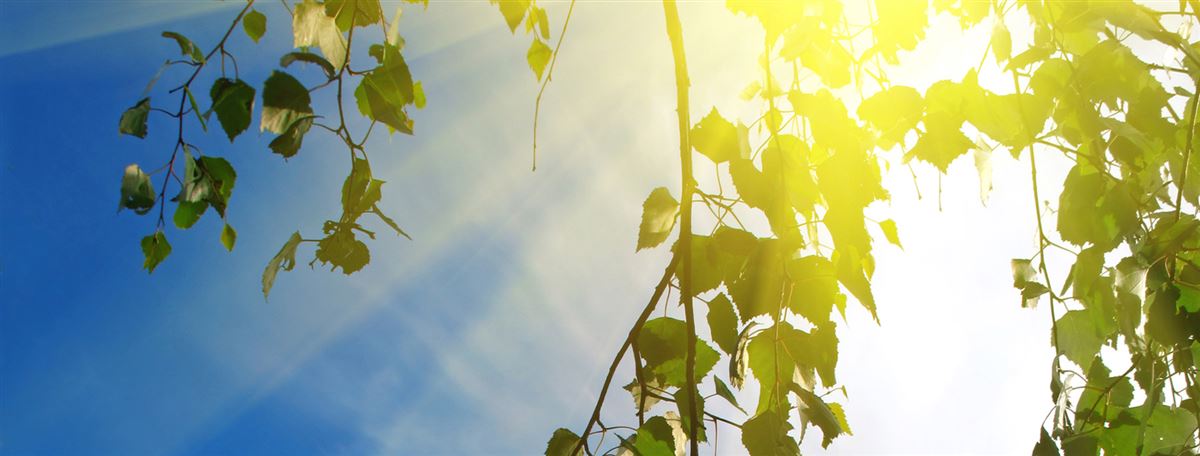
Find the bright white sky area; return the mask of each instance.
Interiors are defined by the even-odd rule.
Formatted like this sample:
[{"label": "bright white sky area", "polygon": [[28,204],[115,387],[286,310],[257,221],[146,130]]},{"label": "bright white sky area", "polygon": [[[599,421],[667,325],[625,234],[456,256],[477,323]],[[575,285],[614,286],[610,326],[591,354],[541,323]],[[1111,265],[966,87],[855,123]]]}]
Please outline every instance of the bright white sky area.
[{"label": "bright white sky area", "polygon": [[[538,171],[529,172],[532,111],[537,85],[524,60],[529,38],[511,36],[495,8],[482,1],[434,2],[427,11],[409,7],[401,23],[410,65],[428,94],[428,108],[415,114],[416,136],[376,134],[368,145],[376,176],[386,180],[382,205],[415,239],[411,242],[386,236],[372,243],[372,264],[353,277],[303,267],[280,275],[268,304],[258,294],[261,268],[293,230],[315,234],[324,218],[335,214],[348,160],[334,138],[314,130],[298,156],[285,164],[266,150],[267,137],[241,139],[231,147],[218,133],[204,139],[239,168],[239,184],[230,218],[241,234],[234,254],[218,250],[214,220],[170,235],[175,253],[153,276],[145,277],[136,243],[153,222],[111,212],[120,168],[131,161],[161,161],[169,126],[160,119],[146,143],[115,137],[116,118],[174,48],[157,33],[171,28],[207,44],[218,36],[236,4],[197,15],[194,2],[9,2],[0,2],[0,67],[30,70],[0,77],[0,145],[6,173],[50,167],[74,170],[79,213],[49,216],[4,188],[4,210],[27,215],[28,225],[4,225],[4,251],[20,255],[22,234],[67,225],[76,229],[55,247],[79,252],[78,265],[7,261],[0,280],[6,296],[0,451],[57,454],[83,448],[98,454],[198,454],[281,451],[291,454],[540,454],[554,427],[582,428],[613,356],[667,263],[666,248],[634,253],[642,200],[654,187],[667,186],[678,197],[678,160],[672,67],[661,7],[656,1],[580,1],[543,104]],[[830,454],[1027,454],[1049,409],[1049,309],[1022,309],[1012,283],[1009,260],[1036,252],[1036,228],[1028,162],[997,149],[991,162],[995,187],[984,206],[974,160],[964,155],[940,181],[933,167],[914,163],[921,198],[897,151],[882,153],[893,166],[884,178],[893,200],[870,208],[870,217],[896,220],[904,250],[877,240],[874,288],[881,325],[854,304],[839,327],[839,377],[850,395],[841,401],[855,435],[834,440]],[[757,23],[726,11],[723,1],[681,2],[692,83],[693,120],[715,106],[725,115],[746,118],[761,108],[737,98],[754,73],[762,39]],[[958,79],[979,62],[992,25],[987,22],[961,36],[954,21],[941,17],[916,52],[904,54],[892,81],[920,89],[936,79]],[[234,46],[245,78],[259,84],[291,41],[279,3],[265,2],[268,36],[256,47],[242,36]],[[61,138],[24,139],[24,119],[50,115],[70,102],[78,123],[101,123],[90,152]],[[101,93],[91,98],[53,98],[18,116],[18,97],[52,73]],[[1038,158],[1043,197],[1055,203],[1066,166],[1044,150]],[[621,386],[633,375],[627,368],[610,395],[605,423],[633,422],[633,407]],[[730,427],[719,430],[715,454],[745,453]],[[556,38],[568,3],[544,1]],[[46,285],[57,274],[74,271],[86,285]],[[818,431],[805,438],[804,452],[820,453]],[[327,94],[317,97],[317,112],[332,108]],[[29,309],[70,302],[40,315]],[[43,153],[17,156],[28,147]]]}]

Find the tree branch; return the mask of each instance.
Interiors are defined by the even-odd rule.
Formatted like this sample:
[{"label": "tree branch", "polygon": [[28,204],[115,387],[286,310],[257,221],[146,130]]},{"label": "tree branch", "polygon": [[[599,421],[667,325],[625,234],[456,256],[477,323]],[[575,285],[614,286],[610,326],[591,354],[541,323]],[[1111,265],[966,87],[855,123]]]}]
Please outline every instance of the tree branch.
[{"label": "tree branch", "polygon": [[692,209],[695,184],[693,177],[691,148],[688,135],[690,126],[689,113],[689,80],[681,25],[675,0],[663,0],[667,34],[670,42],[674,62],[681,165],[681,190],[680,233],[677,255],[684,264],[680,278],[680,302],[684,308],[687,331],[685,368],[686,378],[684,389],[688,398],[689,431],[690,455],[696,456],[700,453],[698,444],[700,420],[695,367],[695,346],[696,334],[693,302],[691,249],[692,241]]},{"label": "tree branch", "polygon": [[680,257],[677,253],[672,258],[665,270],[649,301],[634,324],[625,340],[612,361],[591,416],[584,429],[582,436],[569,454],[577,454],[582,448],[586,448],[586,440],[593,427],[600,419],[600,414],[606,395],[616,371],[624,354],[638,336],[644,324],[652,313],[670,281]]}]

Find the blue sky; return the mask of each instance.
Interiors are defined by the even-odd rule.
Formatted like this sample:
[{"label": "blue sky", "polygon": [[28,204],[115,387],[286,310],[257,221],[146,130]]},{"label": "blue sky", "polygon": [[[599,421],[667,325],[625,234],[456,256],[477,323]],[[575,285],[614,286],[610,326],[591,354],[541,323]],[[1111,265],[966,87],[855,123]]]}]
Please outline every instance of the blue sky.
[{"label": "blue sky", "polygon": [[[0,454],[536,454],[554,428],[584,423],[607,364],[666,261],[663,252],[633,253],[641,200],[654,186],[676,186],[673,89],[660,9],[655,3],[594,2],[580,5],[544,106],[539,170],[529,172],[529,143],[535,82],[524,62],[527,37],[512,37],[494,8],[484,3],[456,2],[407,11],[401,26],[414,76],[425,81],[429,108],[416,113],[416,136],[376,134],[369,145],[376,175],[385,180],[383,206],[414,238],[412,242],[386,235],[371,244],[372,264],[352,277],[304,267],[280,275],[269,303],[259,293],[261,269],[293,230],[311,233],[339,210],[339,189],[349,163],[331,136],[313,131],[298,156],[286,163],[268,151],[269,137],[246,132],[231,146],[220,133],[187,132],[205,153],[228,157],[240,175],[228,217],[239,233],[238,248],[227,254],[218,242],[219,224],[210,217],[188,231],[169,230],[174,253],[152,276],[142,271],[138,239],[153,231],[153,219],[115,210],[121,169],[132,162],[154,169],[165,160],[174,134],[165,117],[153,117],[146,140],[117,135],[116,120],[139,96],[163,59],[177,57],[177,47],[158,33],[170,29],[209,44],[223,32],[237,5],[184,2],[0,2],[0,164]],[[875,285],[884,326],[873,326],[863,311],[851,310],[844,334],[839,375],[851,390],[846,409],[856,434],[829,447],[832,453],[1006,453],[1027,451],[1048,408],[1046,385],[1049,317],[1019,308],[1008,278],[1008,259],[1033,250],[1024,164],[1005,158],[995,162],[998,187],[987,210],[980,205],[973,166],[962,159],[944,182],[944,213],[932,199],[917,200],[906,172],[888,178],[897,202],[878,213],[898,220],[907,251],[881,246]],[[685,3],[684,22],[722,21],[724,33],[688,33],[693,68],[711,69],[693,80],[695,109],[750,113],[737,96],[754,64],[754,25],[709,2]],[[268,33],[258,46],[237,32],[231,44],[244,79],[260,85],[291,38],[280,5],[267,2]],[[931,60],[963,43],[935,43],[914,61]],[[629,411],[622,391],[609,408],[613,422]],[[552,23],[560,24],[565,5],[549,3]],[[157,88],[169,87],[182,74],[168,71]],[[721,453],[740,453],[734,439],[724,439]],[[332,99],[324,93],[315,110],[328,112]]]}]

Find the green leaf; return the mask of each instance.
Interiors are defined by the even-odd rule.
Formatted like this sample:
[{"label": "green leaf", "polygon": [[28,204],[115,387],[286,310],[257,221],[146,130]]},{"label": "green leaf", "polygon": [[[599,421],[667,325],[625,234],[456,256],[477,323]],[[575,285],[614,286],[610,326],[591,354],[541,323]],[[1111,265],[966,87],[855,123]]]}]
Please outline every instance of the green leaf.
[{"label": "green leaf", "polygon": [[315,64],[319,66],[324,72],[327,78],[334,79],[337,72],[332,64],[327,60],[319,55],[308,52],[297,51],[288,53],[283,55],[280,60],[280,65],[287,68],[292,63],[298,61]]},{"label": "green leaf", "polygon": [[811,422],[821,429],[823,435],[822,448],[827,448],[831,441],[845,432],[841,425],[844,417],[840,420],[831,407],[812,392],[797,385],[791,384],[792,391],[798,395],[805,407],[801,408],[801,414],[804,421]]},{"label": "green leaf", "polygon": [[803,26],[794,27],[784,34],[784,44],[779,55],[785,59],[794,60],[798,59],[803,66],[819,76],[827,87],[836,88],[844,86],[851,81],[851,67],[854,63],[854,57],[846,49],[840,40],[835,39],[827,27]]},{"label": "green leaf", "polygon": [[898,236],[896,223],[893,220],[889,219],[879,222],[879,225],[887,240],[894,245],[903,249],[903,247]]},{"label": "green leaf", "polygon": [[689,138],[691,145],[699,152],[707,157],[715,163],[720,163],[740,158],[748,158],[750,154],[748,138],[748,129],[742,125],[736,126],[723,118],[715,107],[703,119],[691,128]]},{"label": "green leaf", "polygon": [[873,318],[878,322],[878,317],[876,311],[876,305],[870,283],[864,271],[863,259],[852,248],[835,250],[834,261],[837,271],[838,280],[859,302],[865,308],[870,312]]},{"label": "green leaf", "polygon": [[1190,350],[1192,355],[1193,361],[1193,366],[1200,367],[1200,340],[1199,340],[1192,343]]},{"label": "green leaf", "polygon": [[671,196],[668,189],[664,187],[656,187],[648,196],[643,204],[643,212],[638,236],[637,251],[659,245],[669,237],[675,224],[680,208],[679,202]]},{"label": "green leaf", "polygon": [[547,44],[540,39],[534,38],[527,52],[527,61],[530,68],[535,74],[538,80],[542,80],[544,71],[552,55],[552,50]]},{"label": "green leaf", "polygon": [[925,37],[925,29],[928,25],[929,19],[927,12],[929,4],[923,1],[874,0],[875,15],[878,19],[873,26],[873,34],[876,44],[873,50],[881,53],[890,62],[895,62],[897,50],[913,50],[919,41]]},{"label": "green leaf", "polygon": [[222,244],[228,251],[232,251],[236,242],[237,234],[235,230],[227,222],[223,227],[220,238]]},{"label": "green leaf", "polygon": [[800,456],[800,450],[796,441],[789,434],[792,427],[787,418],[787,412],[773,409],[761,412],[743,423],[741,431],[741,440],[750,456]]},{"label": "green leaf", "polygon": [[146,236],[141,241],[141,248],[145,258],[143,267],[148,270],[149,273],[153,273],[154,269],[171,253],[171,247],[162,231],[157,231],[152,235]]},{"label": "green leaf", "polygon": [[187,229],[191,227],[198,221],[209,206],[206,201],[179,201],[174,214],[173,221],[178,228]]},{"label": "green leaf", "polygon": [[1021,303],[1022,307],[1035,308],[1041,295],[1050,291],[1044,284],[1037,281],[1038,274],[1031,264],[1031,260],[1023,259],[1012,259],[1011,264],[1013,279],[1013,287],[1021,290],[1022,298]]},{"label": "green leaf", "polygon": [[198,104],[193,94],[188,86],[184,86],[184,92],[190,104],[193,113],[199,122],[202,128],[202,131],[207,132],[207,123],[204,115],[200,111]]},{"label": "green leaf", "polygon": [[920,93],[911,87],[903,86],[894,86],[877,93],[861,103],[857,111],[857,115],[879,132],[879,145],[883,148],[888,149],[903,141],[905,135],[916,127],[922,116],[924,102]]},{"label": "green leaf", "polygon": [[1089,165],[1081,162],[1070,170],[1064,182],[1059,201],[1058,221],[1057,228],[1063,240],[1081,246],[1089,243],[1101,246],[1106,250],[1115,246],[1121,236],[1138,228],[1137,202],[1124,186],[1111,182],[1103,175]]},{"label": "green leaf", "polygon": [[656,391],[660,391],[664,389],[663,385],[659,384],[655,379],[651,378],[643,379],[646,386],[646,393],[643,404],[642,386],[636,378],[622,388],[626,390],[631,394],[633,401],[633,406],[636,411],[640,405],[644,412],[648,411],[661,400],[656,395]]},{"label": "green leaf", "polygon": [[232,80],[225,78],[218,78],[210,90],[210,98],[212,102],[211,110],[215,112],[228,138],[232,142],[234,138],[247,129],[251,122],[254,101],[256,93],[254,88],[250,86],[240,79]]},{"label": "green leaf", "polygon": [[844,308],[845,296],[841,294],[837,280],[835,267],[828,259],[813,255],[791,260],[786,265],[787,275],[793,280],[792,295],[787,307],[817,327],[826,326],[831,322],[830,317],[835,303]]},{"label": "green leaf", "polygon": [[978,129],[993,139],[1014,150],[1019,150],[1029,146],[1043,129],[1052,109],[1050,98],[1027,93],[1003,95],[997,95],[984,91],[981,96],[967,99],[967,120]]},{"label": "green leaf", "polygon": [[347,57],[346,40],[334,19],[326,14],[325,5],[309,0],[303,2],[296,5],[293,15],[294,47],[301,48],[317,46],[326,59],[333,65],[335,69],[340,69]]},{"label": "green leaf", "polygon": [[156,201],[156,195],[149,177],[135,164],[130,164],[125,169],[121,186],[121,197],[118,209],[126,208],[134,210],[138,215],[144,215],[152,209]]},{"label": "green leaf", "polygon": [[751,321],[743,328],[738,337],[737,349],[730,354],[729,367],[729,373],[730,383],[736,388],[740,390],[743,385],[748,364],[748,350],[751,340],[752,330],[758,323]]},{"label": "green leaf", "polygon": [[370,253],[365,243],[357,239],[355,235],[351,229],[347,228],[334,231],[318,242],[315,258],[323,264],[330,264],[332,269],[342,268],[342,272],[347,275],[353,274],[367,265],[370,260]]},{"label": "green leaf", "polygon": [[225,211],[232,194],[236,181],[236,172],[230,163],[225,158],[206,156],[198,158],[196,162],[200,174],[207,179],[211,189],[206,199],[218,212],[223,219],[225,216]]},{"label": "green leaf", "polygon": [[394,220],[383,213],[377,205],[372,207],[372,212],[378,216],[382,221],[395,231],[399,235],[404,237],[412,241],[412,239]]},{"label": "green leaf", "polygon": [[1034,448],[1032,452],[1032,456],[1061,456],[1059,450],[1055,442],[1043,427],[1041,430],[1041,436]]},{"label": "green leaf", "polygon": [[139,102],[122,113],[119,123],[119,133],[144,138],[147,133],[147,124],[148,114],[150,110],[150,98],[147,97],[140,100]]},{"label": "green leaf", "polygon": [[817,371],[823,385],[830,387],[837,384],[836,375],[836,368],[838,357],[838,340],[836,336],[836,325],[831,322],[827,325],[816,327],[809,333],[797,330],[786,332],[781,340],[795,359],[799,366]]},{"label": "green leaf", "polygon": [[375,56],[380,65],[363,78],[355,93],[355,98],[360,112],[371,119],[385,124],[395,131],[412,135],[412,123],[404,108],[415,101],[414,92],[414,84],[408,67],[398,48],[392,45],[376,45],[371,47],[371,55]]},{"label": "green leaf", "polygon": [[489,0],[492,4],[497,4],[511,32],[515,33],[516,29],[524,19],[531,3],[531,0]]},{"label": "green leaf", "polygon": [[732,390],[718,377],[714,374],[713,379],[716,386],[716,394],[724,399],[740,411],[746,414],[745,410],[740,407]]},{"label": "green leaf", "polygon": [[534,22],[536,23],[536,27],[541,37],[546,40],[549,40],[550,36],[549,28],[550,24],[545,9],[538,7],[531,8],[530,16],[534,18]]},{"label": "green leaf", "polygon": [[302,239],[299,232],[294,232],[279,251],[269,262],[263,273],[262,282],[262,291],[266,300],[269,296],[269,292],[273,287],[277,274],[279,270],[290,271],[294,268],[296,250]]},{"label": "green leaf", "polygon": [[1068,359],[1087,370],[1099,351],[1104,339],[1096,328],[1090,312],[1083,310],[1073,310],[1065,313],[1056,323],[1058,335],[1059,348]]},{"label": "green leaf", "polygon": [[416,81],[413,85],[413,90],[414,98],[413,102],[415,107],[418,109],[423,109],[426,105],[426,98],[424,90],[422,85],[420,81]]},{"label": "green leaf", "polygon": [[248,37],[249,37],[257,44],[265,32],[267,24],[265,15],[253,9],[246,14],[246,15],[243,19],[243,28]]},{"label": "green leaf", "polygon": [[[706,427],[704,423],[704,399],[699,395],[699,391],[697,390],[694,397],[694,402],[687,399],[687,387],[682,387],[673,393],[673,398],[680,415],[680,426],[683,431],[686,438],[694,438],[699,442],[706,442]],[[698,436],[691,435],[691,408],[693,403],[698,404],[697,416],[700,420],[696,427]],[[697,382],[701,381],[698,377]]]},{"label": "green leaf", "polygon": [[656,416],[648,419],[638,429],[631,448],[638,456],[675,456],[676,443],[672,426],[664,417]]},{"label": "green leaf", "polygon": [[724,293],[716,295],[708,304],[707,320],[713,340],[725,353],[732,354],[737,349],[738,337],[738,318],[731,303]]},{"label": "green leaf", "polygon": [[929,114],[924,118],[925,134],[921,135],[912,149],[908,152],[908,156],[914,157],[934,165],[944,174],[947,170],[949,165],[957,158],[961,156],[975,145],[961,132],[962,119],[951,115],[941,113]]},{"label": "green leaf", "polygon": [[180,48],[182,54],[190,57],[195,63],[204,63],[205,59],[203,51],[188,38],[178,33],[169,31],[165,31],[161,33],[163,37],[174,39]]},{"label": "green leaf", "polygon": [[780,322],[774,327],[760,331],[750,341],[747,347],[748,365],[760,385],[759,402],[755,412],[760,413],[765,410],[777,408],[784,405],[776,402],[786,396],[787,387],[792,381],[797,368],[795,362],[783,345],[776,340],[776,332],[789,332],[795,330],[785,322]]},{"label": "green leaf", "polygon": [[758,246],[746,261],[740,276],[727,285],[730,296],[737,307],[739,315],[744,322],[759,315],[775,315],[783,305],[784,279],[784,249],[778,240],[772,239],[760,240]]},{"label": "green leaf", "polygon": [[349,31],[353,26],[364,27],[381,22],[382,14],[379,0],[326,0],[325,7],[325,12],[327,16],[335,18],[335,22],[341,31]]},{"label": "green leaf", "polygon": [[286,159],[296,155],[301,147],[305,135],[310,130],[317,116],[306,116],[297,119],[280,135],[269,144],[269,148],[275,153],[280,155]]},{"label": "green leaf", "polygon": [[361,214],[374,207],[381,198],[381,187],[385,182],[373,178],[370,170],[369,163],[366,159],[357,159],[353,160],[351,173],[344,182],[342,190],[342,200],[343,210],[350,220],[356,220]]},{"label": "green leaf", "polygon": [[[683,387],[686,381],[685,361],[687,348],[686,325],[682,320],[664,317],[646,321],[638,336],[638,344],[642,356],[646,363],[646,370],[650,372],[666,387]],[[703,341],[695,339],[695,374],[697,379],[704,377],[715,366],[720,354]]]},{"label": "green leaf", "polygon": [[847,435],[854,435],[845,416],[845,412],[841,404],[831,402],[826,404],[831,411],[843,433]]},{"label": "green leaf", "polygon": [[581,456],[584,452],[578,451],[572,453],[572,450],[577,446],[580,439],[576,434],[569,430],[564,428],[556,429],[547,444],[545,456]]},{"label": "green leaf", "polygon": [[[1144,444],[1142,449],[1144,454],[1179,454],[1181,450],[1194,441],[1192,437],[1197,426],[1195,415],[1190,411],[1181,407],[1173,408],[1167,405],[1159,405],[1153,408],[1149,418],[1144,418],[1146,422]],[[1132,410],[1135,416],[1144,417],[1151,405],[1143,405]]]},{"label": "green leaf", "polygon": [[1012,41],[1010,32],[1003,22],[998,20],[993,28],[990,45],[992,51],[997,63],[1001,63],[1010,59],[1012,50]]},{"label": "green leaf", "polygon": [[1028,283],[1035,282],[1037,277],[1037,272],[1033,267],[1030,259],[1017,259],[1015,258],[1011,260],[1011,266],[1013,277],[1013,286],[1019,289],[1023,288]]},{"label": "green leaf", "polygon": [[311,101],[308,90],[298,81],[288,74],[280,71],[273,71],[271,76],[266,80],[263,86],[263,107],[261,117],[260,130],[265,130],[280,134],[285,133],[289,127],[297,120],[312,115]]}]

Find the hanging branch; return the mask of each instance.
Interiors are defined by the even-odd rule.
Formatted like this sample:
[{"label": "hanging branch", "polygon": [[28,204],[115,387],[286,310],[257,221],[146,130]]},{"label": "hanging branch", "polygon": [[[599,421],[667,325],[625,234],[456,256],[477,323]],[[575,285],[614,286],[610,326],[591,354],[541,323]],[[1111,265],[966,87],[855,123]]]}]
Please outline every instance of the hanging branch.
[{"label": "hanging branch", "polygon": [[542,97],[552,77],[559,51],[565,38],[568,27],[575,5],[575,0],[571,0],[559,37],[558,41],[552,53],[547,71],[546,76],[543,80],[535,100],[535,109],[533,123],[532,154],[532,166],[531,171],[536,171],[537,159],[537,134]]},{"label": "hanging branch", "polygon": [[572,450],[569,454],[577,454],[582,448],[590,453],[590,449],[586,446],[586,441],[592,429],[600,419],[600,415],[606,395],[616,371],[625,353],[637,338],[644,324],[649,318],[669,284],[677,263],[680,259],[680,255],[673,255],[650,299],[628,334],[625,340],[612,361],[591,416],[585,426],[584,431]]},{"label": "hanging branch", "polygon": [[683,267],[679,278],[680,286],[680,301],[684,309],[687,332],[685,371],[686,377],[684,389],[688,397],[689,411],[689,429],[690,455],[698,456],[698,429],[699,423],[697,383],[695,376],[695,347],[696,333],[693,303],[691,246],[692,242],[692,201],[696,183],[693,179],[691,146],[688,137],[690,127],[688,90],[690,86],[683,42],[682,29],[675,0],[664,0],[663,4],[666,22],[666,29],[671,45],[675,69],[675,76],[680,149],[682,192],[681,190],[680,231],[677,255],[682,257]]}]

